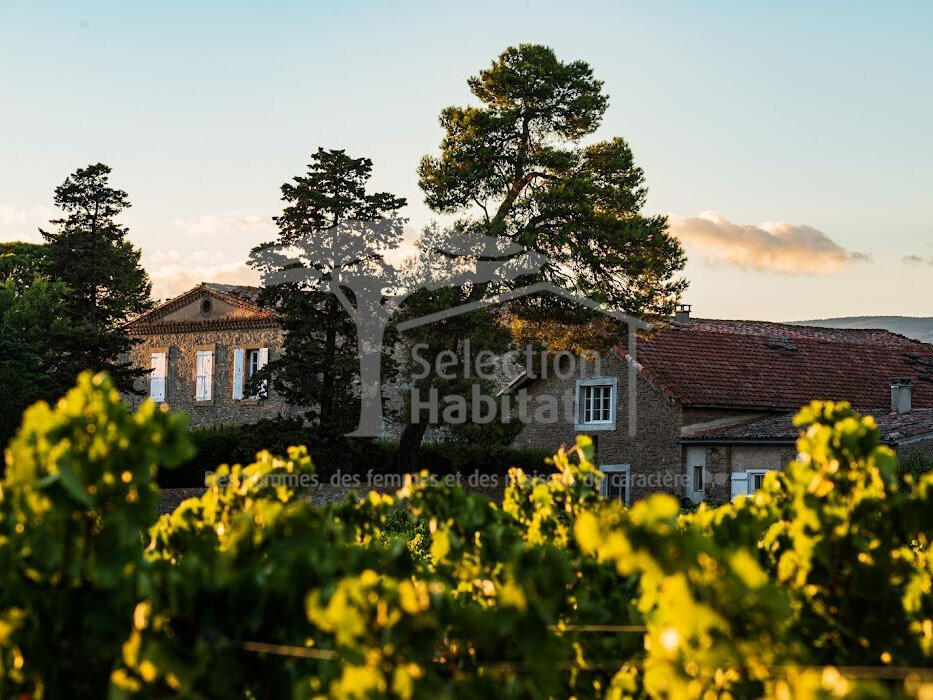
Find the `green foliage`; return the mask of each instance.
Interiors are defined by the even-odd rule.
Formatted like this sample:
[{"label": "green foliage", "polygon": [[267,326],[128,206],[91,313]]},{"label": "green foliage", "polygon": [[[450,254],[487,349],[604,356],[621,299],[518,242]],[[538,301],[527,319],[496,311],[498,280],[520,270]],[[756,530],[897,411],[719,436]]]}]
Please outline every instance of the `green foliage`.
[{"label": "green foliage", "polygon": [[[290,445],[305,444],[315,464],[319,466],[316,472],[317,479],[327,481],[339,470],[346,474],[365,475],[371,470],[376,473],[395,473],[397,443],[387,441],[322,437],[318,429],[305,427],[299,418],[280,418],[259,421],[252,424],[221,426],[192,430],[191,438],[196,450],[195,456],[182,466],[160,473],[157,478],[161,487],[199,487],[204,485],[204,475],[222,464],[249,463],[260,450],[267,450],[275,454],[285,454]],[[442,442],[423,445],[421,449],[423,463],[435,475],[461,474],[465,480],[474,473],[495,475],[501,480],[511,467],[520,467],[527,471],[539,472],[545,469],[544,461],[548,454],[546,450],[513,448],[503,444]]]},{"label": "green foliage", "polygon": [[49,344],[49,336],[64,332],[65,326],[62,299],[66,291],[61,283],[52,283],[41,277],[36,277],[28,285],[20,286],[14,277],[0,282],[0,386],[4,387],[4,398],[0,405],[0,446],[5,445],[17,428],[22,411],[30,404],[39,399],[50,399],[61,394],[65,387],[59,386],[55,379],[59,356]]},{"label": "green foliage", "polygon": [[42,275],[45,271],[46,249],[44,245],[20,241],[12,241],[10,242],[0,242],[0,281],[12,281],[17,291],[21,292],[33,283],[35,278]]},{"label": "green foliage", "polygon": [[117,391],[106,376],[81,374],[77,386],[52,408],[46,402],[33,405],[24,415],[23,424],[6,453],[6,469],[0,501],[0,615],[6,624],[0,625],[0,695],[7,697],[20,693],[56,697],[70,695],[102,697],[107,686],[109,670],[126,636],[126,626],[137,600],[141,566],[142,533],[155,521],[159,495],[152,478],[158,465],[172,465],[191,455],[182,417],[170,414],[147,400],[134,416],[122,405]]},{"label": "green foliage", "polygon": [[130,204],[127,193],[111,187],[109,180],[111,168],[100,162],[75,171],[55,190],[54,201],[65,215],[51,222],[57,229],[41,232],[45,240],[46,272],[52,280],[67,285],[68,293],[64,296],[66,328],[48,339],[49,346],[55,349],[60,359],[55,369],[59,384],[70,385],[79,372],[89,369],[108,372],[120,390],[133,390],[133,379],[145,375],[148,369],[133,368],[123,357],[133,344],[121,325],[131,316],[151,308],[149,277],[140,264],[140,251],[127,239],[128,229],[115,220]]},{"label": "green foliage", "polygon": [[0,516],[0,695],[140,697],[673,697],[857,697],[924,696],[932,688],[909,669],[930,666],[933,649],[933,584],[930,560],[933,477],[902,478],[872,419],[856,415],[846,404],[813,403],[800,413],[799,458],[750,497],[684,514],[673,497],[657,494],[629,508],[601,497],[589,439],[556,454],[547,478],[513,470],[502,506],[439,482],[426,471],[411,476],[396,496],[349,496],[344,502],[314,508],[292,484],[313,471],[306,449],[292,447],[284,459],[262,451],[251,464],[220,467],[203,495],[155,521],[155,468],[187,458],[191,449],[179,420],[147,402],[135,416],[126,412],[106,377],[85,375],[55,410],[42,403],[31,408],[7,453]]}]

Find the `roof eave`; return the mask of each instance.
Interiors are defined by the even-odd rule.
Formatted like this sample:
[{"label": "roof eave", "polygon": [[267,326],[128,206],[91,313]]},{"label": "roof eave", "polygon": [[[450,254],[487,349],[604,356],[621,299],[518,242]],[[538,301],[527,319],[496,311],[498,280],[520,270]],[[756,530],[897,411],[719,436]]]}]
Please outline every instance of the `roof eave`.
[{"label": "roof eave", "polygon": [[686,438],[678,440],[678,444],[689,445],[708,445],[712,446],[717,445],[725,446],[732,445],[749,445],[772,446],[784,446],[796,444],[796,438],[792,439],[772,439],[762,440],[740,439],[693,439]]}]

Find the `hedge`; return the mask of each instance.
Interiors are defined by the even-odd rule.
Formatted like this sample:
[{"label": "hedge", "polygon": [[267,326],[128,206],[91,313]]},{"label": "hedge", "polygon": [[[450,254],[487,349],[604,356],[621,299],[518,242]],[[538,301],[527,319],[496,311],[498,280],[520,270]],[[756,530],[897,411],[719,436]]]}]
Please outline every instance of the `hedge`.
[{"label": "hedge", "polygon": [[[250,464],[260,450],[268,450],[274,454],[285,454],[290,445],[306,445],[319,475],[329,477],[338,471],[354,474],[397,472],[397,443],[393,441],[322,436],[302,424],[301,419],[279,418],[242,425],[229,425],[192,430],[190,435],[197,454],[180,467],[160,472],[156,480],[162,488],[199,487],[204,485],[205,473],[213,471],[221,464]],[[504,476],[510,467],[518,467],[529,473],[546,473],[549,469],[544,461],[551,455],[547,450],[514,448],[504,445],[457,442],[422,444],[420,455],[420,466],[438,475],[459,473],[465,477],[475,472]]]}]

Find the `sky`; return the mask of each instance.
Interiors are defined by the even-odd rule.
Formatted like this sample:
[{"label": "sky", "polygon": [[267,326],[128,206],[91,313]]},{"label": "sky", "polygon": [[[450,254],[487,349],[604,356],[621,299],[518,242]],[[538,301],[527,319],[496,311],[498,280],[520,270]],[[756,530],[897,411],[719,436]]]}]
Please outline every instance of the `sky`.
[{"label": "sky", "polygon": [[373,188],[407,197],[412,236],[433,218],[418,188],[415,170],[422,155],[438,153],[440,109],[451,104],[476,104],[465,82],[511,44],[540,43],[552,46],[562,60],[585,59],[605,85],[611,103],[595,139],[623,136],[629,143],[650,187],[646,213],[664,213],[689,254],[685,300],[702,317],[794,320],[852,315],[933,315],[933,2],[468,2],[173,2],[59,2],[0,0],[0,240],[39,240],[38,228],[55,215],[51,192],[76,168],[100,161],[113,167],[112,183],[128,192],[133,205],[122,218],[142,252],[158,299],[176,294],[201,281],[250,281],[244,258],[252,245],[272,239],[282,183],[301,172],[319,145],[374,160]]}]

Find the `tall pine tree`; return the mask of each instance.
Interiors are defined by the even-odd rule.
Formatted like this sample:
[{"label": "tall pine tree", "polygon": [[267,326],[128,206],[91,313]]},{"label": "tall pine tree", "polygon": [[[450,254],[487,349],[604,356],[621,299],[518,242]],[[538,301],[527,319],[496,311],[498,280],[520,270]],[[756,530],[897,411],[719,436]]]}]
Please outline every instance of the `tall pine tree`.
[{"label": "tall pine tree", "polygon": [[[359,367],[356,326],[329,288],[329,274],[325,279],[279,285],[265,289],[261,297],[262,303],[276,308],[282,315],[285,334],[284,352],[256,375],[256,381],[271,379],[273,387],[291,403],[308,408],[306,416],[325,435],[341,435],[355,427],[359,414],[359,398],[354,386],[358,379]],[[281,215],[275,219],[279,229],[278,240],[258,246],[254,252],[271,245],[320,240],[325,246],[329,229],[352,220],[372,220],[390,216],[406,205],[406,200],[386,192],[367,193],[366,187],[372,173],[372,161],[367,158],[353,158],[342,151],[319,148],[313,155],[305,173],[282,185],[282,198],[286,205]]]},{"label": "tall pine tree", "polygon": [[[579,143],[597,131],[610,101],[589,65],[582,61],[561,62],[550,47],[525,44],[507,49],[489,67],[467,81],[480,106],[444,108],[439,119],[444,132],[439,156],[424,156],[419,167],[419,181],[429,207],[436,212],[461,216],[490,235],[505,236],[548,257],[539,278],[627,313],[650,317],[669,317],[687,284],[679,275],[686,261],[680,242],[668,232],[666,216],[643,213],[647,192],[643,171],[636,165],[628,144],[620,136],[587,145]],[[541,314],[533,314],[536,304],[513,304],[513,309],[546,320],[580,321],[592,317],[569,304],[551,298],[540,300]],[[538,280],[522,279],[520,285]]]},{"label": "tall pine tree", "polygon": [[98,163],[75,171],[55,191],[53,200],[64,216],[51,222],[57,228],[53,231],[41,231],[46,243],[46,268],[50,279],[68,286],[64,312],[69,320],[67,333],[60,334],[53,341],[60,355],[55,370],[61,380],[73,383],[75,376],[84,369],[109,372],[117,385],[124,390],[132,390],[133,379],[146,373],[146,369],[132,368],[125,356],[134,343],[122,328],[122,321],[151,307],[151,284],[146,272],[140,265],[140,251],[127,239],[128,229],[115,220],[130,204],[127,193],[109,186],[110,166]]}]

